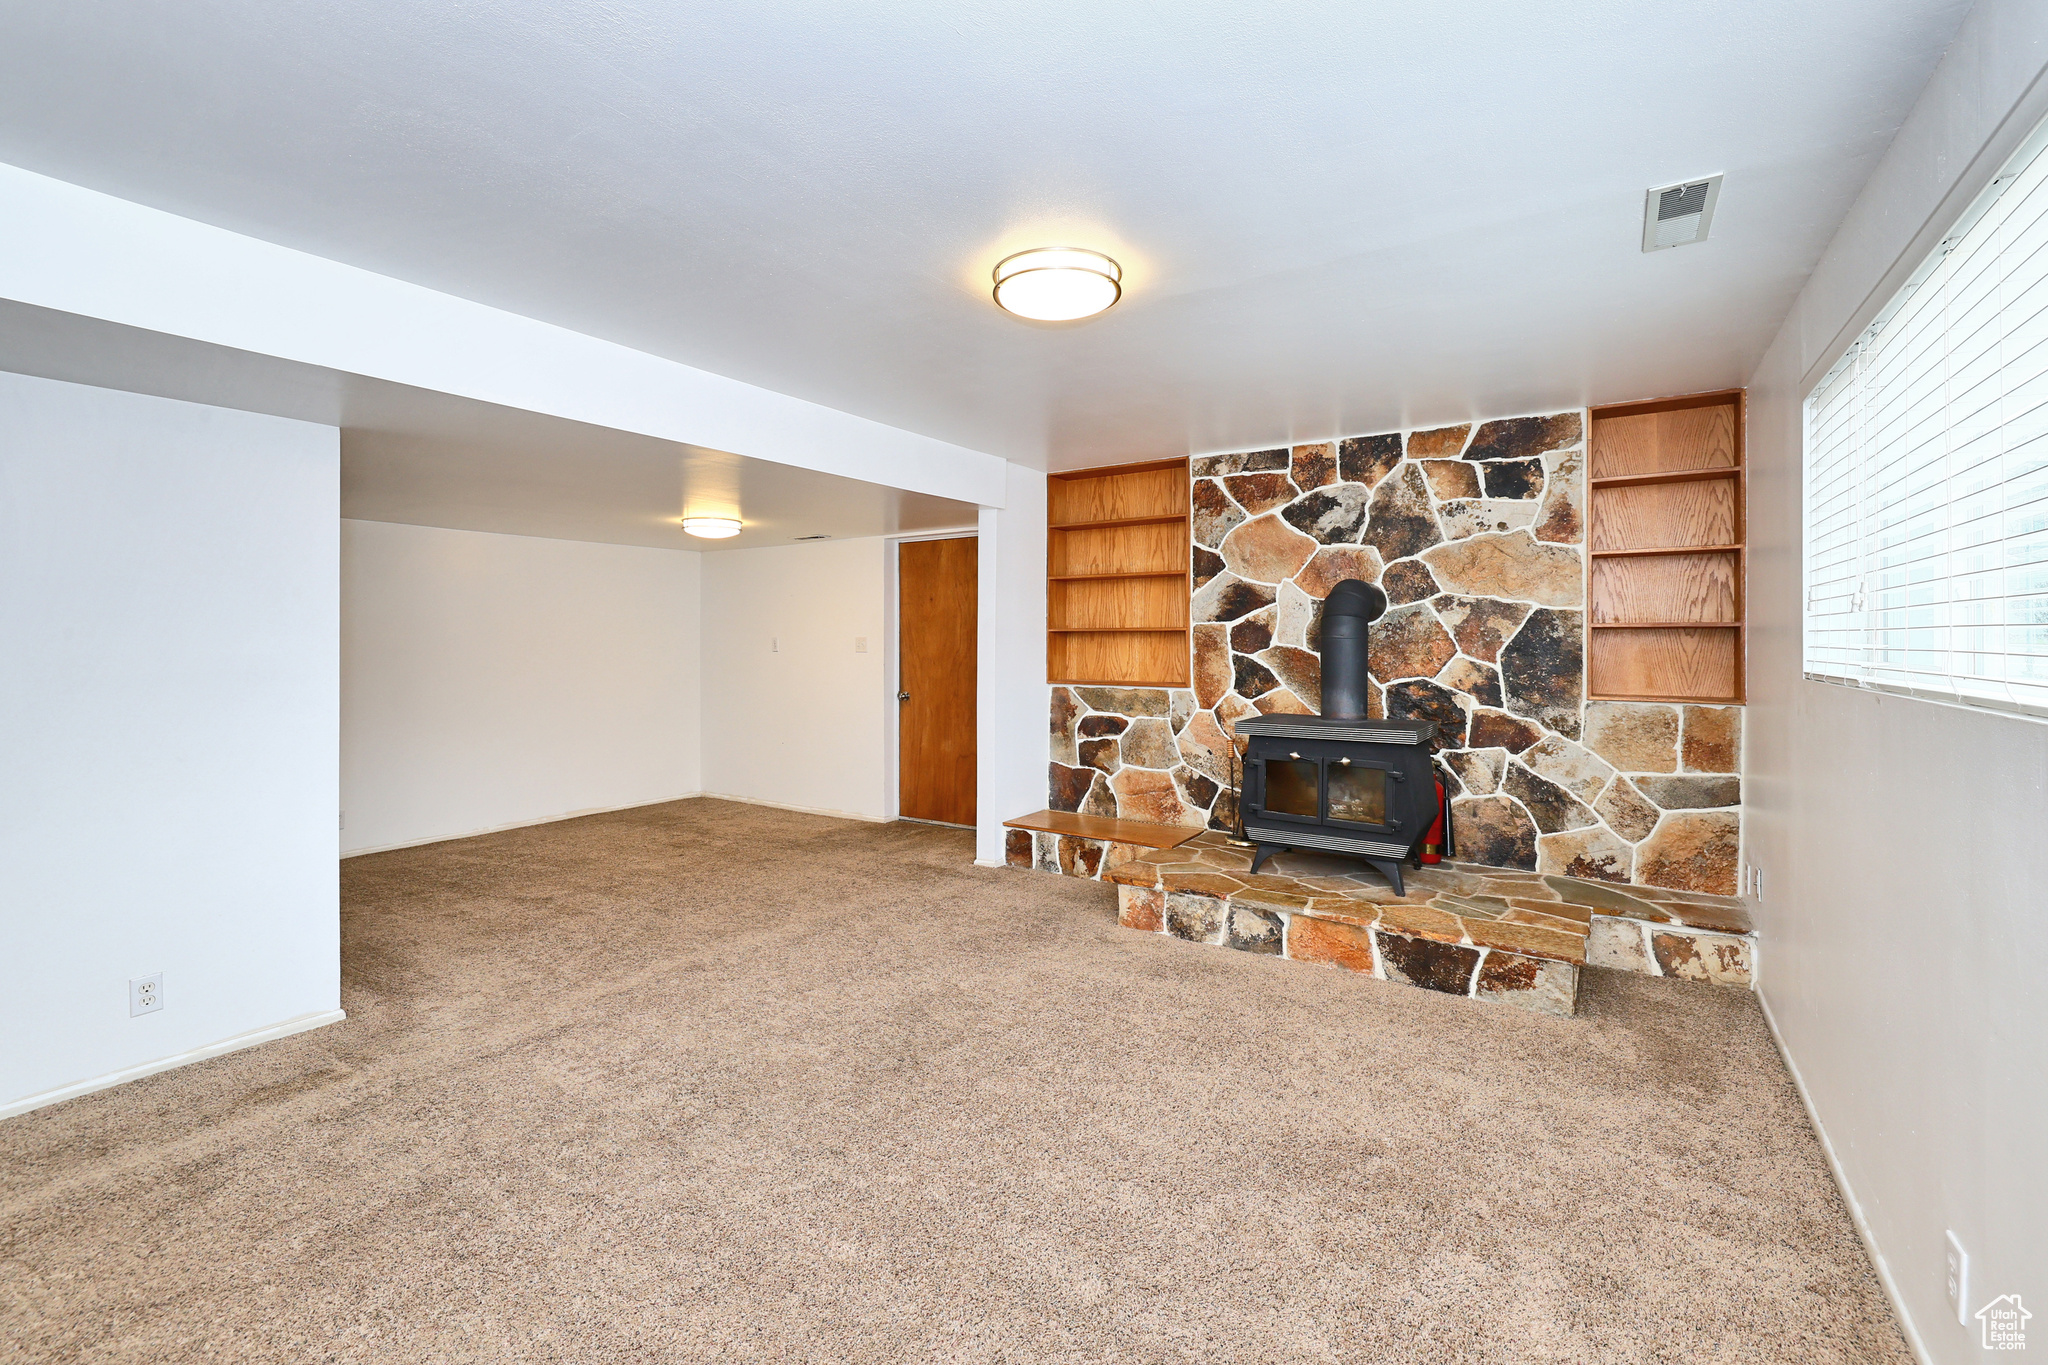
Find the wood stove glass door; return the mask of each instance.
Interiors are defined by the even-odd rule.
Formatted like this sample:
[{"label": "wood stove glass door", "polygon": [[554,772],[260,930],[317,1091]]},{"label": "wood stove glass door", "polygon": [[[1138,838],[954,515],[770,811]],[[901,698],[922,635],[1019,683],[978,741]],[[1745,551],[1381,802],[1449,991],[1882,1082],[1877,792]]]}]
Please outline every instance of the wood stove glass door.
[{"label": "wood stove glass door", "polygon": [[1389,774],[1383,769],[1356,763],[1342,764],[1333,762],[1328,767],[1328,818],[1335,821],[1380,826],[1387,825]]},{"label": "wood stove glass door", "polygon": [[1268,758],[1263,763],[1264,785],[1262,808],[1271,814],[1315,822],[1320,816],[1319,763],[1314,759],[1288,759]]}]

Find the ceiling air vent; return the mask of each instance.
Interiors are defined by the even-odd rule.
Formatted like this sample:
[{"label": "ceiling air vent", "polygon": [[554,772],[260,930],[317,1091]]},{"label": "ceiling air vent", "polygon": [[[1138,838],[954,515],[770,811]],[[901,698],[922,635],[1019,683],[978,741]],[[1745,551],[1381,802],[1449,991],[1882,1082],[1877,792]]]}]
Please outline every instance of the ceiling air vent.
[{"label": "ceiling air vent", "polygon": [[821,541],[833,538],[830,534],[812,534],[802,536],[794,537],[793,540],[799,542]]},{"label": "ceiling air vent", "polygon": [[1723,177],[1718,175],[1647,190],[1642,250],[1648,252],[1700,242],[1707,238]]}]

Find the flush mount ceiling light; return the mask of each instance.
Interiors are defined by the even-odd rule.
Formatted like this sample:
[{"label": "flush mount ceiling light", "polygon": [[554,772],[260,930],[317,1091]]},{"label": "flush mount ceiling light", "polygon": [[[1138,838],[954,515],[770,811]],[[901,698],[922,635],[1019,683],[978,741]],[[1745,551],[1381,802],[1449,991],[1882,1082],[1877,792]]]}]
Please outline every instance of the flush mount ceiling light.
[{"label": "flush mount ceiling light", "polygon": [[1037,321],[1067,321],[1088,317],[1105,311],[1120,300],[1121,269],[1116,261],[1100,253],[1080,248],[1039,248],[1016,253],[999,262],[993,270],[995,303],[1014,315]]},{"label": "flush mount ceiling light", "polygon": [[733,537],[741,532],[743,524],[738,518],[693,516],[681,517],[681,526],[686,533],[699,538],[720,539]]}]

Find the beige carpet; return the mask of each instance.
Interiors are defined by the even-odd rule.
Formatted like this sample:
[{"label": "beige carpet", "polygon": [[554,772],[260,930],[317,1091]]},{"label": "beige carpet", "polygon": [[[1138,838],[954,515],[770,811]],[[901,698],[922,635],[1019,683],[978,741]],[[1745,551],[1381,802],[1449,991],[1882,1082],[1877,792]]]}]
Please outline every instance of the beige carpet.
[{"label": "beige carpet", "polygon": [[1729,989],[1592,972],[1579,1020],[1558,1020],[1113,927],[1111,887],[970,864],[969,835],[920,825],[876,826],[693,800],[344,862],[344,1024],[0,1122],[0,1358],[39,1361],[1285,1361],[1884,1362],[1909,1360],[1752,997]]}]

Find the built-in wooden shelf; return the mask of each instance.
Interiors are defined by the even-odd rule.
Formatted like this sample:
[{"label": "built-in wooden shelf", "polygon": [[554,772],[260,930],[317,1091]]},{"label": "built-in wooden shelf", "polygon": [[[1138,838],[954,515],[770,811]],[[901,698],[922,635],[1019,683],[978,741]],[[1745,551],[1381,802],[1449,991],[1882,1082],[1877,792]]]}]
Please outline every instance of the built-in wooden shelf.
[{"label": "built-in wooden shelf", "polygon": [[[1184,510],[1181,514],[1082,520],[1049,524],[1049,530],[1083,530],[1166,524],[1186,521],[1187,515]],[[1055,478],[1072,476],[1048,476]]]},{"label": "built-in wooden shelf", "polygon": [[1593,488],[1641,486],[1739,477],[1739,469],[1721,467],[1667,471],[1654,473],[1596,478],[1589,481]]},{"label": "built-in wooden shelf", "polygon": [[1189,683],[1189,473],[1184,458],[1048,475],[1048,678],[1052,682],[1185,688]]},{"label": "built-in wooden shelf", "polygon": [[1746,467],[1744,457],[1745,396],[1738,390],[1598,408],[1590,412],[1588,549],[1591,557],[1587,649],[1588,696],[1597,699],[1738,704],[1745,696]]},{"label": "built-in wooden shelf", "polygon": [[1597,621],[1588,623],[1591,629],[1651,629],[1674,628],[1697,629],[1742,629],[1742,622],[1717,622],[1690,620],[1673,621]]}]

